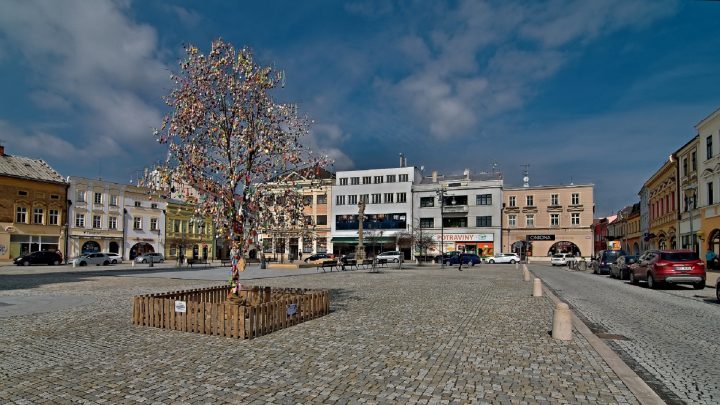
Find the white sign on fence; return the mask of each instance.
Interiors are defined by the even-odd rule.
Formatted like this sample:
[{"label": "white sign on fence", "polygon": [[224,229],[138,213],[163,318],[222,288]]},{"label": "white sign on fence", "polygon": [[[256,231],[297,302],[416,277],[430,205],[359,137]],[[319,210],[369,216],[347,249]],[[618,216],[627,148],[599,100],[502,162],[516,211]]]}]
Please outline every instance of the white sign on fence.
[{"label": "white sign on fence", "polygon": [[297,304],[289,304],[287,307],[287,314],[289,317],[295,315],[297,311]]},{"label": "white sign on fence", "polygon": [[187,313],[186,312],[186,302],[184,301],[175,301],[175,312]]}]

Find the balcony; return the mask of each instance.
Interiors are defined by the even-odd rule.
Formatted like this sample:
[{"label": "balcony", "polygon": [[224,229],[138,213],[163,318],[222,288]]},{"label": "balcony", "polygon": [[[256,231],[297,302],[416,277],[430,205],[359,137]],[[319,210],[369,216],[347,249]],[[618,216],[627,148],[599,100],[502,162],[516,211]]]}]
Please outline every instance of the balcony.
[{"label": "balcony", "polygon": [[469,210],[468,206],[466,205],[446,205],[443,210],[444,215],[445,214],[467,214]]}]

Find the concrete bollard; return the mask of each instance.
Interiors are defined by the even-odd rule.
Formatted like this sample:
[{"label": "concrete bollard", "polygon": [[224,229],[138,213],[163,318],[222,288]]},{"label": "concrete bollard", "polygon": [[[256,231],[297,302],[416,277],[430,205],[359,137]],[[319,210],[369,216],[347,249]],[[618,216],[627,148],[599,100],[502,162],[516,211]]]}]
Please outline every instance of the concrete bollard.
[{"label": "concrete bollard", "polygon": [[542,297],[542,284],[541,279],[537,278],[534,278],[533,291],[533,296],[536,297]]},{"label": "concrete bollard", "polygon": [[515,265],[516,270],[519,269],[519,263],[516,262]]},{"label": "concrete bollard", "polygon": [[131,263],[131,267],[135,267],[135,260],[132,260]]},{"label": "concrete bollard", "polygon": [[75,268],[76,266],[76,264],[74,260],[72,263],[72,267]]},{"label": "concrete bollard", "polygon": [[527,282],[531,281],[530,280],[530,274],[526,267],[523,270],[523,280]]},{"label": "concrete bollard", "polygon": [[572,340],[572,316],[568,304],[564,303],[557,303],[554,311],[552,329],[552,337],[557,340],[562,340],[567,341]]}]

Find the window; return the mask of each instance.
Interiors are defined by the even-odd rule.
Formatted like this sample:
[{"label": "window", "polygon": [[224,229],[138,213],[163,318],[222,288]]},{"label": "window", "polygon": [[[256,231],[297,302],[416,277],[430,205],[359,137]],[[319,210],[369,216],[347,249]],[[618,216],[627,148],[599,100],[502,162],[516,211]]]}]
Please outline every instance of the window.
[{"label": "window", "polygon": [[352,177],[350,178],[351,182],[351,185],[359,185],[360,183],[360,178],[358,177]]},{"label": "window", "polygon": [[697,162],[696,151],[693,151],[691,154],[691,166],[693,171],[696,171],[697,169]]},{"label": "window", "polygon": [[[150,230],[153,231],[157,231],[158,229],[158,219],[156,218],[151,218],[150,221]],[[190,233],[194,233],[191,227],[190,232]],[[191,225],[192,227],[192,224]]]},{"label": "window", "polygon": [[396,175],[387,175],[386,178],[386,182],[388,183],[392,183],[396,182]]},{"label": "window", "polygon": [[139,201],[135,201],[134,204],[135,207],[139,207],[141,206],[141,202]]},{"label": "window", "polygon": [[94,204],[101,204],[102,202],[102,194],[97,192],[95,192],[94,195]]},{"label": "window", "polygon": [[555,206],[559,205],[559,195],[557,194],[551,194],[551,204],[549,205]]},{"label": "window", "polygon": [[517,221],[517,216],[514,214],[510,214],[508,217],[508,223],[509,227],[516,227]]},{"label": "window", "polygon": [[687,158],[683,158],[682,161],[682,176],[684,177],[688,175],[688,162]]},{"label": "window", "polygon": [[447,228],[463,228],[467,227],[467,217],[459,217],[457,218],[443,218],[443,226]]},{"label": "window", "polygon": [[706,138],[706,159],[710,159],[712,156],[712,135]]},{"label": "window", "polygon": [[550,215],[550,225],[553,226],[559,226],[559,214],[555,213],[551,214]]},{"label": "window", "polygon": [[93,228],[100,228],[101,226],[101,216],[97,215],[94,215],[93,218]]},{"label": "window", "polygon": [[26,196],[28,195],[27,191],[21,191],[23,190],[19,191],[18,192],[18,196]]},{"label": "window", "polygon": [[83,191],[77,191],[77,199],[76,197],[77,202],[85,202],[85,192]]},{"label": "window", "polygon": [[181,221],[177,220],[173,220],[173,230],[175,233],[179,233],[181,228]]},{"label": "window", "polygon": [[84,214],[76,214],[75,222],[75,226],[79,228],[84,228],[85,226],[85,221]]},{"label": "window", "polygon": [[33,211],[33,224],[43,224],[44,222],[44,210],[41,208],[34,208]]},{"label": "window", "polygon": [[327,195],[323,194],[324,195],[318,195],[317,198],[317,204],[327,204]]},{"label": "window", "polygon": [[419,224],[420,228],[434,228],[434,218],[420,218],[420,222]]},{"label": "window", "polygon": [[108,228],[111,229],[117,229],[117,217],[113,216],[110,216],[108,219]]},{"label": "window", "polygon": [[327,215],[319,215],[316,217],[317,223],[317,225],[327,225]]},{"label": "window", "polygon": [[339,184],[342,185],[347,185],[348,183],[348,179],[346,178],[340,178],[339,180]]},{"label": "window", "polygon": [[509,207],[515,207],[517,206],[516,201],[516,196],[509,196]]},{"label": "window", "polygon": [[349,195],[348,198],[348,204],[351,205],[356,205],[357,203],[357,195]]},{"label": "window", "polygon": [[534,214],[527,214],[526,217],[526,226],[529,227],[534,227]]},{"label": "window", "polygon": [[708,201],[707,205],[711,205],[714,203],[713,188],[713,182],[708,182],[707,185],[707,195]]},{"label": "window", "polygon": [[49,225],[59,225],[59,210],[55,209],[51,209],[48,211],[49,219]]},{"label": "window", "polygon": [[110,206],[117,206],[118,204],[118,196],[116,195],[111,195],[110,198]]},{"label": "window", "polygon": [[574,205],[579,205],[580,203],[580,197],[579,193],[573,193],[571,196],[571,204]]},{"label": "window", "polygon": [[476,227],[491,227],[492,225],[492,216],[477,216],[476,219]]},{"label": "window", "polygon": [[337,196],[336,197],[336,205],[344,205],[345,203],[345,196],[343,195],[339,195]]},{"label": "window", "polygon": [[580,225],[580,214],[578,213],[572,213],[571,216],[571,224],[574,225]]},{"label": "window", "polygon": [[140,217],[134,217],[133,228],[136,230],[141,230],[142,228],[142,218]]},{"label": "window", "polygon": [[423,207],[433,207],[434,205],[434,201],[435,201],[434,197],[421,197],[420,200],[420,206]]},{"label": "window", "polygon": [[370,202],[369,198],[369,194],[362,194],[364,195],[360,195],[360,201],[366,204],[368,204]]},{"label": "window", "polygon": [[409,177],[408,174],[400,174],[399,177],[399,181],[402,182],[407,182],[409,181]]},{"label": "window", "polygon": [[393,193],[385,193],[384,196],[384,203],[393,203],[393,199],[394,195]]},{"label": "window", "polygon": [[372,177],[370,176],[364,176],[363,178],[363,182],[361,183],[366,184],[371,184]]},{"label": "window", "polygon": [[526,196],[526,206],[534,206],[534,197],[533,195],[530,195]]},{"label": "window", "polygon": [[400,193],[397,193],[397,203],[406,203],[406,193],[404,192]]},{"label": "window", "polygon": [[312,195],[305,195],[307,196],[303,196],[303,203],[305,206],[309,206],[312,205],[313,197]]},{"label": "window", "polygon": [[482,194],[476,196],[476,205],[492,205],[492,195],[490,194]]},{"label": "window", "polygon": [[156,209],[158,208],[158,204],[156,203],[152,203],[151,206],[152,209]]},{"label": "window", "polygon": [[381,194],[379,193],[374,193],[376,194],[372,194],[372,203],[375,204],[380,204],[381,202]]},{"label": "window", "polygon": [[285,251],[285,239],[283,238],[279,238],[275,239],[275,252],[278,253],[284,253]]},{"label": "window", "polygon": [[383,183],[383,176],[376,176],[374,177],[374,181],[376,184],[380,184]]}]

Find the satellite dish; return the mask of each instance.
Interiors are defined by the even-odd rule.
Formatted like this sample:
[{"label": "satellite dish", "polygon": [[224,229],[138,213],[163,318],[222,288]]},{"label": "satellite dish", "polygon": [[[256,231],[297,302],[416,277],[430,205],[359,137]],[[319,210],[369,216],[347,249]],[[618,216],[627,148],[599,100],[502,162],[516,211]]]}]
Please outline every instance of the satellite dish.
[{"label": "satellite dish", "polygon": [[524,176],[522,180],[524,181],[522,182],[529,182],[529,178],[528,176]]}]

